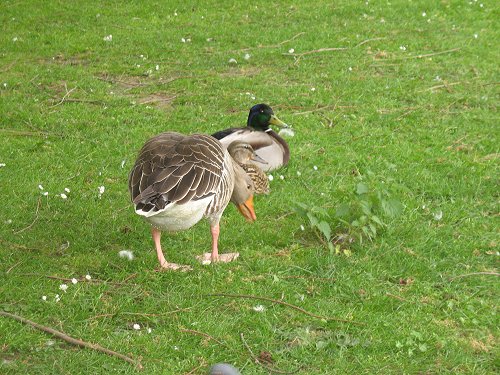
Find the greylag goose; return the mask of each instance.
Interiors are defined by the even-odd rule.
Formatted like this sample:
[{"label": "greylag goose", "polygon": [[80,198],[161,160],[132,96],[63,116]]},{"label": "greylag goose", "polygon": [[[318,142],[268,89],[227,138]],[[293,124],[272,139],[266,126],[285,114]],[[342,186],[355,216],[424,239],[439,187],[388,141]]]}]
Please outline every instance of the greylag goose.
[{"label": "greylag goose", "polygon": [[218,140],[208,135],[195,134],[190,136],[172,132],[166,132],[149,139],[143,146],[129,176],[129,189],[135,212],[143,217],[152,227],[152,236],[161,267],[173,270],[188,270],[192,267],[166,262],[161,246],[161,231],[173,232],[188,229],[205,217],[209,219],[212,237],[212,252],[201,255],[201,260],[205,263],[220,261],[228,262],[237,258],[239,253],[218,254],[219,222],[223,212],[230,200],[236,205],[243,216],[249,221],[254,221],[256,217],[253,205],[253,183],[243,170],[233,159]]},{"label": "greylag goose", "polygon": [[268,164],[256,154],[251,145],[242,141],[235,141],[228,146],[228,151],[233,158],[243,169],[252,180],[254,184],[255,194],[269,194],[270,191],[269,186],[269,180],[266,174],[256,165],[251,161],[257,161],[264,164]]},{"label": "greylag goose", "polygon": [[212,136],[219,140],[226,147],[234,141],[238,140],[243,141],[251,145],[259,157],[266,161],[266,164],[258,162],[255,163],[262,171],[271,171],[281,167],[287,165],[290,157],[290,152],[288,144],[283,138],[270,128],[270,124],[284,128],[290,127],[276,117],[271,107],[265,104],[259,104],[252,107],[250,110],[247,122],[247,127],[241,128],[231,128],[214,133]]}]

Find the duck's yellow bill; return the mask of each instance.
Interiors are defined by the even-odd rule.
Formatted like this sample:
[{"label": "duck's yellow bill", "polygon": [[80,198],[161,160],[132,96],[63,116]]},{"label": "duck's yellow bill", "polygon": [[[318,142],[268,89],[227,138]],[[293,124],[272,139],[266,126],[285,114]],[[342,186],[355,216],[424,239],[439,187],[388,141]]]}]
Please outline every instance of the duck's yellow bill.
[{"label": "duck's yellow bill", "polygon": [[270,118],[269,124],[277,126],[281,128],[289,128],[289,125],[288,125],[282,121],[274,115],[271,115],[271,120]]}]

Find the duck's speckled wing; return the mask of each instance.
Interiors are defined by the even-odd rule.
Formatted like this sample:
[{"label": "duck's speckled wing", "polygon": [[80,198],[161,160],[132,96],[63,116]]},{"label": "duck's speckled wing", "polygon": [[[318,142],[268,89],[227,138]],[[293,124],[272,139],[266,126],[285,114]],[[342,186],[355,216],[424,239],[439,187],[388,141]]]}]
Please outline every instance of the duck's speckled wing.
[{"label": "duck's speckled wing", "polygon": [[170,203],[184,204],[192,200],[198,200],[217,193],[223,173],[224,151],[219,141],[210,136],[198,134],[188,136],[171,132],[166,132],[153,137],[145,143],[140,152],[137,160],[129,176],[129,189],[132,200],[136,207],[136,211],[155,212],[162,210]]},{"label": "duck's speckled wing", "polygon": [[259,168],[255,164],[251,163],[241,163],[239,164],[251,179],[254,184],[254,189],[256,194],[270,194],[269,180],[266,174]]}]

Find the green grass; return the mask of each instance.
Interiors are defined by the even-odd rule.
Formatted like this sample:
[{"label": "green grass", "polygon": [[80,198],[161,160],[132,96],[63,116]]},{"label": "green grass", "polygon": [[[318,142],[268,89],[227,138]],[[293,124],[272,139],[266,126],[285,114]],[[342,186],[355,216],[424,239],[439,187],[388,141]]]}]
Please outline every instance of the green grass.
[{"label": "green grass", "polygon": [[[0,308],[142,360],[146,373],[179,374],[203,374],[212,363],[230,362],[247,374],[267,374],[267,370],[252,361],[241,340],[241,332],[254,353],[271,352],[277,368],[291,371],[302,365],[299,374],[390,373],[498,373],[498,277],[491,275],[455,276],[479,272],[498,272],[498,108],[499,14],[495,1],[414,1],[337,2],[220,2],[191,5],[181,1],[124,3],[3,1],[0,6],[0,107],[0,197]],[[269,103],[280,118],[294,127],[297,135],[289,140],[292,156],[289,166],[274,173],[271,195],[256,198],[257,222],[249,226],[232,206],[227,209],[221,222],[221,250],[241,252],[238,262],[212,267],[197,265],[194,257],[210,248],[210,234],[206,220],[185,232],[162,236],[167,259],[195,266],[191,273],[153,272],[158,265],[147,225],[133,212],[127,193],[127,176],[139,148],[148,137],[167,130],[208,133],[245,123],[248,107],[260,102]],[[78,349],[10,319],[0,317],[0,373],[136,373],[129,363],[86,349]],[[357,182],[369,175],[374,190],[386,186],[405,209],[371,240],[350,244],[351,256],[332,254],[294,210],[298,202],[332,211],[338,204],[354,202]],[[254,300],[205,296],[211,293],[249,294],[284,300],[316,314],[364,322],[364,326],[316,319],[281,305]],[[66,293],[58,289],[62,281],[45,277],[80,278],[88,273],[95,279],[126,283],[70,283]],[[285,54],[293,47],[296,54],[333,46],[347,49],[303,55],[298,61]],[[130,262],[117,256],[121,249],[133,250],[136,258]],[[227,346],[180,329],[198,330],[215,338]],[[65,187],[71,190],[66,201],[59,197]],[[332,223],[335,234],[347,230]],[[264,312],[254,312],[255,305],[264,305]],[[135,322],[143,327],[138,331],[131,328]],[[98,186],[106,187],[99,199]]]}]

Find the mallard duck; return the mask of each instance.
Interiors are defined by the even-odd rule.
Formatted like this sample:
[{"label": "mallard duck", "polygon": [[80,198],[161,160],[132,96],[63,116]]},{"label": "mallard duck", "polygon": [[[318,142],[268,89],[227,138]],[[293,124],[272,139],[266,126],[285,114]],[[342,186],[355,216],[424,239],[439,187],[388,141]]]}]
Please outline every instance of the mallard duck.
[{"label": "mallard duck", "polygon": [[278,168],[287,165],[290,157],[290,152],[288,144],[283,138],[270,128],[270,124],[287,129],[288,125],[283,122],[276,117],[271,107],[265,104],[259,104],[252,107],[250,110],[247,122],[247,127],[243,128],[231,128],[214,133],[211,135],[222,142],[226,147],[234,141],[238,140],[243,141],[251,145],[258,156],[265,160],[267,164],[256,162],[256,164],[262,171],[270,171]]},{"label": "mallard duck", "polygon": [[198,134],[190,136],[172,132],[166,132],[149,139],[142,148],[129,177],[129,190],[136,212],[152,225],[152,236],[161,267],[174,270],[187,270],[192,267],[166,262],[161,246],[161,231],[173,232],[188,229],[205,217],[209,219],[212,238],[212,252],[203,254],[200,258],[204,263],[220,261],[228,262],[238,258],[238,253],[218,254],[219,223],[222,213],[230,201],[236,205],[243,216],[249,221],[257,220],[253,205],[253,183],[243,170],[223,147],[221,143],[211,136]]},{"label": "mallard duck", "polygon": [[269,186],[269,180],[266,174],[256,165],[252,161],[256,161],[264,164],[268,163],[257,155],[250,144],[242,141],[236,141],[229,144],[228,151],[233,158],[243,169],[252,180],[253,181],[256,194],[269,194],[270,191]]}]

